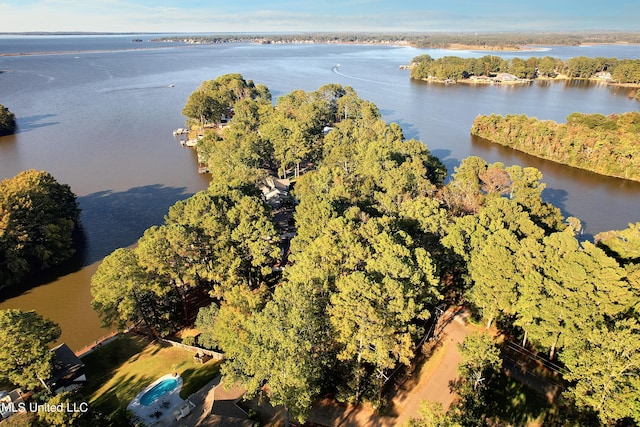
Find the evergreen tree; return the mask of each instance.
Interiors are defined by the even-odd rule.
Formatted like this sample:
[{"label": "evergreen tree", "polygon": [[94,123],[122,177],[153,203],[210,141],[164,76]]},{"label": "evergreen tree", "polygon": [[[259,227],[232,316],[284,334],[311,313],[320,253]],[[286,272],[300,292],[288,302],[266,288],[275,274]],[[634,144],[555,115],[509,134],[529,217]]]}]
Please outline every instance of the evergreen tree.
[{"label": "evergreen tree", "polygon": [[0,310],[0,377],[11,382],[15,385],[31,389],[45,384],[50,378],[53,368],[53,354],[50,350],[49,345],[60,337],[61,331],[58,325],[33,311],[24,312],[16,309]]},{"label": "evergreen tree", "polygon": [[575,401],[578,406],[589,408],[597,412],[600,419],[605,426],[630,417],[636,422],[640,422],[640,336],[640,326],[634,318],[617,322],[613,327],[602,326],[585,332],[582,338],[564,352],[562,358],[568,371],[564,376],[571,384],[565,395]]},{"label": "evergreen tree", "polygon": [[9,285],[18,283],[30,272],[39,270],[59,264],[72,256],[74,252],[72,234],[79,220],[80,211],[75,197],[68,185],[60,184],[48,172],[29,170],[20,173],[14,177],[0,181],[0,285]]},{"label": "evergreen tree", "polygon": [[16,129],[16,124],[15,115],[7,108],[0,103],[0,136],[10,135],[14,133]]},{"label": "evergreen tree", "polygon": [[122,330],[127,324],[142,322],[149,330],[162,333],[171,329],[175,320],[174,298],[172,292],[172,287],[158,275],[147,270],[140,265],[136,249],[121,248],[104,258],[91,279],[92,306],[102,319],[102,323],[106,326],[114,326]]}]

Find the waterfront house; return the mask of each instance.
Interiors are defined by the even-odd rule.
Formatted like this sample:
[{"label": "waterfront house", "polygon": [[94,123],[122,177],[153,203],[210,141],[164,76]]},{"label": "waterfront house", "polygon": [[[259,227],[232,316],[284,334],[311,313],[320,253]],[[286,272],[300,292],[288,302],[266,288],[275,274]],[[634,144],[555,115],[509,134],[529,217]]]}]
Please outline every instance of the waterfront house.
[{"label": "waterfront house", "polygon": [[518,77],[513,74],[507,73],[500,73],[496,75],[495,80],[495,81],[500,82],[511,82],[520,80]]},{"label": "waterfront house", "polygon": [[599,80],[607,81],[611,81],[612,80],[612,76],[610,72],[606,71],[602,71],[595,73],[594,77]]},{"label": "waterfront house", "polygon": [[48,383],[49,388],[56,394],[67,391],[73,391],[80,387],[86,383],[85,365],[64,342],[53,349],[54,357],[54,365],[52,375]]},{"label": "waterfront house", "polygon": [[290,182],[288,179],[281,179],[274,176],[269,176],[265,178],[263,185],[260,186],[260,190],[262,191],[263,197],[266,202],[273,207],[279,207],[284,198],[288,197],[289,192]]}]

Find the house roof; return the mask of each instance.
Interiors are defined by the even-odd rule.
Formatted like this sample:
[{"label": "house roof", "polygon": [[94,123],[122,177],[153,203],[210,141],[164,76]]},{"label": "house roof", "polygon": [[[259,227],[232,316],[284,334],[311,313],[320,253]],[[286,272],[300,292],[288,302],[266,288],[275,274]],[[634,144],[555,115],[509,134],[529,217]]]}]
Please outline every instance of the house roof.
[{"label": "house roof", "polygon": [[290,184],[290,179],[282,179],[272,175],[268,175],[264,180],[264,183],[268,188],[273,189],[277,189],[285,191],[288,191]]},{"label": "house roof", "polygon": [[244,418],[238,418],[225,416],[221,416],[213,414],[209,414],[205,419],[199,422],[198,426],[205,427],[203,426],[210,427],[251,427],[255,424],[251,420]]},{"label": "house roof", "polygon": [[52,375],[50,382],[54,384],[62,380],[72,380],[83,367],[84,369],[84,364],[67,345],[63,343],[52,349],[54,356],[54,363]]}]

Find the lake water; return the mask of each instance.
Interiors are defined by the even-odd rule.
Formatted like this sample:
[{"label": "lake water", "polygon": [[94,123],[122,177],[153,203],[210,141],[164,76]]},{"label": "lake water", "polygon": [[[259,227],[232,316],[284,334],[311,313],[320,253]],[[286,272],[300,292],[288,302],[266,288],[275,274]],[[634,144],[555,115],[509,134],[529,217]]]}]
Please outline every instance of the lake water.
[{"label": "lake water", "polygon": [[[59,182],[69,184],[80,200],[85,241],[77,258],[65,269],[41,279],[22,292],[2,290],[0,308],[34,309],[59,323],[64,331],[61,339],[77,350],[109,331],[100,329],[98,318],[90,307],[89,281],[99,261],[115,249],[133,244],[150,225],[160,224],[170,205],[208,186],[207,176],[197,174],[195,153],[175,142],[170,131],[185,124],[180,112],[188,96],[202,81],[233,72],[268,86],[275,98],[298,88],[311,91],[328,82],[352,86],[361,97],[377,103],[385,120],[400,123],[407,137],[420,139],[452,169],[466,156],[477,155],[491,162],[537,167],[544,173],[545,198],[560,207],[566,215],[578,216],[589,234],[626,227],[629,222],[640,221],[640,184],[601,176],[527,156],[507,148],[471,138],[468,131],[477,114],[501,113],[524,114],[561,121],[573,111],[608,114],[640,109],[640,102],[628,98],[630,89],[584,84],[540,82],[530,86],[510,87],[451,85],[447,86],[410,81],[409,72],[398,69],[418,54],[472,56],[484,56],[487,52],[432,50],[403,47],[359,45],[274,45],[232,44],[207,46],[149,42],[150,35],[108,36],[0,37],[0,54],[47,52],[68,53],[0,56],[0,102],[17,115],[19,131],[16,135],[0,138],[0,179],[10,177],[25,169],[48,170]],[[639,46],[558,47],[543,51],[499,54],[505,56],[615,56],[621,58],[640,58]],[[140,43],[131,42],[135,37],[145,40]]]}]

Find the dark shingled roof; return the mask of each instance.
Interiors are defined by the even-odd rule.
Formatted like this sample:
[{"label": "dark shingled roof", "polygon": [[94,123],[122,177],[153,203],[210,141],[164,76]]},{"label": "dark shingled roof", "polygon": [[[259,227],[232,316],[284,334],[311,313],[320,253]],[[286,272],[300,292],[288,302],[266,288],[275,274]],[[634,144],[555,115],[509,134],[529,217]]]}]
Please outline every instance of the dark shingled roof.
[{"label": "dark shingled roof", "polygon": [[67,345],[63,343],[51,350],[54,354],[54,366],[50,383],[54,385],[61,381],[68,381],[72,380],[77,376],[79,371],[84,368],[84,364]]}]

